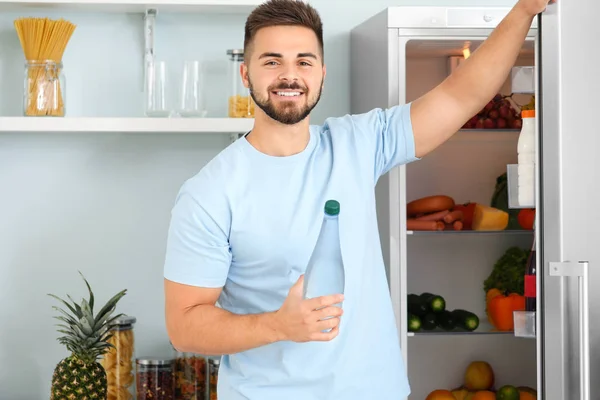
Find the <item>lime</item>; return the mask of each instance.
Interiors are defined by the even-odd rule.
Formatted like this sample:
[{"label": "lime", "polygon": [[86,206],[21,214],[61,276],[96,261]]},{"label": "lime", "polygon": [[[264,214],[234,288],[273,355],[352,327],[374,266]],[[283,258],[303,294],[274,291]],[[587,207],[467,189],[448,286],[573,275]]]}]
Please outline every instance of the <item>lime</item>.
[{"label": "lime", "polygon": [[518,400],[520,399],[520,395],[518,389],[515,387],[510,385],[506,385],[498,389],[496,393],[496,400]]}]

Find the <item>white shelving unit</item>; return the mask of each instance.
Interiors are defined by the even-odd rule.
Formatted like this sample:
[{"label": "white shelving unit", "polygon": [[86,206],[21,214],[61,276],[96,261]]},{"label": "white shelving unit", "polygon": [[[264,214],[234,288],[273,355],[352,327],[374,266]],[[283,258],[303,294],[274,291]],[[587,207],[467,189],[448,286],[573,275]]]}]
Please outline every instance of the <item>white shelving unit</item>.
[{"label": "white shelving unit", "polygon": [[235,134],[244,133],[252,129],[254,119],[235,118],[109,118],[63,117],[0,117],[0,132],[65,132],[82,133],[86,132],[107,133],[111,132],[126,133],[179,133],[202,134],[214,133]]},{"label": "white shelving unit", "polygon": [[149,9],[156,9],[167,12],[184,12],[221,13],[238,14],[249,13],[253,8],[262,3],[262,0],[167,0],[142,1],[130,0],[124,1],[114,0],[5,0],[0,0],[0,12],[36,8],[54,10],[85,11],[122,12],[144,13]]},{"label": "white shelving unit", "polygon": [[[229,134],[232,141],[252,128],[254,120],[237,118],[119,118],[74,117],[0,117],[0,133],[13,132],[66,132],[81,133],[85,132],[106,133],[111,132],[134,133],[189,133],[193,134],[216,133]],[[155,48],[154,41],[158,12],[238,14],[247,14],[264,0],[155,0],[150,2],[139,0],[0,0],[0,12],[32,10],[53,11],[88,12],[138,13],[144,16],[144,62],[147,63],[154,59]]]},{"label": "white shelving unit", "polygon": [[[264,0],[0,0],[0,62],[0,93],[0,149],[3,166],[0,181],[10,194],[0,198],[2,224],[0,238],[4,251],[0,252],[1,291],[3,299],[16,298],[17,305],[3,301],[0,314],[12,319],[28,313],[29,320],[20,319],[19,328],[0,327],[3,344],[0,359],[5,364],[17,359],[15,374],[1,372],[2,398],[45,398],[50,391],[52,372],[56,365],[66,354],[66,348],[55,341],[58,336],[53,321],[55,303],[44,294],[87,296],[77,271],[81,271],[89,281],[100,303],[124,287],[129,291],[116,310],[136,317],[135,352],[138,356],[173,357],[173,352],[165,331],[162,274],[170,213],[180,186],[215,157],[227,144],[253,128],[254,119],[226,117],[228,83],[219,72],[211,75],[203,90],[219,111],[208,110],[209,118],[155,118],[142,116],[144,64],[154,59],[162,48],[177,49],[157,55],[172,65],[188,55],[193,60],[218,64],[207,75],[225,63],[226,48],[241,46],[242,19]],[[82,28],[69,46],[73,59],[65,60],[66,108],[71,114],[64,117],[22,117],[22,50],[12,23],[15,18],[30,16],[69,19]],[[210,43],[206,32],[215,27],[221,44]],[[229,26],[222,28],[216,24],[228,24],[232,20],[238,32],[222,34]],[[41,304],[31,308],[23,287]],[[170,91],[177,92],[179,76],[169,81]],[[200,27],[193,24],[214,18],[218,22]],[[174,38],[161,41],[162,28]],[[176,111],[174,93],[167,106]],[[101,67],[115,72],[95,74]],[[90,87],[85,86],[90,75],[94,81]],[[69,107],[84,101],[87,107]],[[88,70],[91,56],[93,72]],[[25,229],[36,226],[35,232]]]}]

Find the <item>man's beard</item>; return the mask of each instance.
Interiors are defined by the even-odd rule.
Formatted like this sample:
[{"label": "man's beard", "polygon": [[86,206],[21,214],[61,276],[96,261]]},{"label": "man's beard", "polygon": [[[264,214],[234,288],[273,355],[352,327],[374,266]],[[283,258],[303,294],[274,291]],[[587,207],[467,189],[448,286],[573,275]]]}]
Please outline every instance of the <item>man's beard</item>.
[{"label": "man's beard", "polygon": [[[286,125],[293,125],[305,119],[319,102],[321,95],[321,86],[316,97],[312,103],[310,101],[308,89],[296,83],[289,84],[285,83],[281,83],[275,86],[270,86],[267,90],[267,97],[263,99],[259,99],[253,89],[254,88],[249,78],[249,91],[252,98],[256,105],[272,119]],[[301,90],[306,98],[306,103],[299,108],[293,101],[288,105],[284,101],[278,109],[269,96],[271,92],[284,89],[293,90]]]}]

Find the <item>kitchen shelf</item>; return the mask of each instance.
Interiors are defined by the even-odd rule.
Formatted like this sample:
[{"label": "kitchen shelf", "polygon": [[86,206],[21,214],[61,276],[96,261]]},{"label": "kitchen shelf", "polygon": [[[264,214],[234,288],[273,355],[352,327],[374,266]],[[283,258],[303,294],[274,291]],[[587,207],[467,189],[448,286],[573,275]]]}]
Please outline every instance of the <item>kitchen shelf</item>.
[{"label": "kitchen shelf", "polygon": [[512,230],[490,231],[480,231],[466,230],[456,231],[452,230],[442,231],[414,231],[410,230],[406,231],[407,235],[412,236],[437,236],[460,235],[474,235],[478,236],[485,235],[530,235],[535,232],[532,230]]},{"label": "kitchen shelf", "polygon": [[467,331],[459,330],[445,331],[439,328],[433,330],[425,331],[427,330],[422,330],[418,332],[407,332],[407,336],[411,337],[418,336],[438,336],[461,335],[507,335],[514,336],[514,331],[498,331],[488,322],[486,317],[480,317],[480,324],[478,328],[474,331]]},{"label": "kitchen shelf", "polygon": [[166,12],[188,12],[211,13],[244,14],[251,12],[254,8],[263,2],[263,0],[154,0],[150,1],[134,0],[0,0],[0,11],[21,11],[25,9],[35,9],[69,11],[90,11],[113,12],[143,13],[148,9],[155,9]]},{"label": "kitchen shelf", "polygon": [[238,134],[251,131],[255,119],[246,118],[114,118],[67,117],[63,118],[49,117],[0,117],[0,132],[62,132],[83,133],[87,132],[102,133],[116,132],[121,133],[181,133],[200,134],[215,133]]}]

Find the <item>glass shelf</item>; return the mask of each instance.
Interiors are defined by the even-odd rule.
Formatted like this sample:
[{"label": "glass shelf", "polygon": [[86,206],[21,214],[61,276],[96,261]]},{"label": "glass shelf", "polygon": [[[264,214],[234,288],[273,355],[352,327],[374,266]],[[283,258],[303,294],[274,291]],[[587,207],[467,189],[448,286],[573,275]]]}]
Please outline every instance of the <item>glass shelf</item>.
[{"label": "glass shelf", "polygon": [[439,235],[493,235],[529,235],[533,234],[534,230],[513,230],[491,231],[482,231],[466,230],[456,231],[452,230],[436,231],[419,231],[407,230],[406,232],[408,236]]},{"label": "glass shelf", "polygon": [[479,327],[474,331],[466,331],[458,329],[450,331],[446,331],[439,328],[431,330],[423,330],[416,332],[407,332],[407,337],[422,336],[438,336],[471,335],[507,335],[514,336],[516,332],[512,331],[499,331],[495,328],[488,322],[486,317],[480,317],[480,322]]}]

